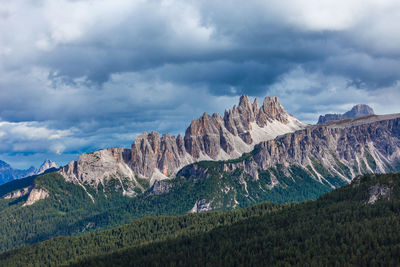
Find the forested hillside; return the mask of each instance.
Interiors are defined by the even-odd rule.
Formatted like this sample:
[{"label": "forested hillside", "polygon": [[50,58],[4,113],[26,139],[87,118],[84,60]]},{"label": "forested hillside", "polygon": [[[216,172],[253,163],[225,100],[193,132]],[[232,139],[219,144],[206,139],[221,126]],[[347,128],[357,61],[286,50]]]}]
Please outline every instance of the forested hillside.
[{"label": "forested hillside", "polygon": [[135,220],[128,224],[120,226],[107,230],[77,236],[67,237],[59,237],[30,246],[0,254],[0,266],[4,265],[11,266],[32,266],[55,265],[72,261],[90,255],[96,255],[117,250],[123,248],[142,245],[158,241],[172,239],[184,236],[196,236],[201,233],[209,231],[218,226],[229,225],[248,218],[265,215],[282,208],[279,204],[269,203],[263,203],[252,207],[228,212],[211,212],[195,214],[190,214],[178,216],[167,216],[149,217]]},{"label": "forested hillside", "polygon": [[299,204],[262,216],[250,218],[232,225],[219,227],[193,237],[183,237],[125,249],[109,254],[102,255],[77,262],[71,266],[240,266],[344,266],[348,265],[363,266],[398,266],[400,262],[400,174],[390,174],[388,175],[368,175],[352,184],[336,190],[314,201]]},{"label": "forested hillside", "polygon": [[0,254],[0,266],[35,266],[65,264],[80,266],[188,266],[209,264],[214,266],[235,265],[239,266],[258,265],[262,266],[269,265],[353,265],[366,266],[367,262],[371,265],[398,265],[400,261],[400,174],[388,174],[386,175],[366,175],[355,179],[352,184],[344,186],[322,196],[318,200],[289,205],[267,204],[259,204],[249,208],[226,212],[211,212],[173,217],[152,217],[136,220],[129,224],[108,230],[79,236],[57,238],[34,245]]},{"label": "forested hillside", "polygon": [[[57,173],[51,173],[35,177],[26,178],[0,186],[0,251],[3,251],[32,244],[62,235],[74,235],[89,231],[98,230],[130,222],[131,220],[147,216],[168,215],[178,215],[190,212],[199,200],[206,199],[214,199],[213,210],[226,210],[249,206],[264,201],[273,201],[279,203],[316,199],[320,195],[330,190],[329,186],[321,184],[299,171],[295,181],[287,177],[277,168],[276,173],[281,185],[270,189],[261,189],[260,185],[265,186],[270,178],[266,176],[258,181],[248,181],[247,188],[239,183],[240,173],[235,175],[227,174],[220,176],[215,175],[206,179],[194,179],[183,176],[164,183],[170,186],[170,190],[161,194],[150,188],[143,194],[133,198],[126,196],[114,191],[115,185],[115,180],[111,180],[105,187],[100,187],[96,190],[87,186],[86,191],[81,186],[65,181],[63,177]],[[29,195],[4,200],[5,196],[27,187],[41,188],[50,194],[46,199],[40,200],[29,206],[24,206]],[[221,192],[221,189],[228,187],[234,189],[229,192]],[[88,193],[95,198],[93,202]],[[248,198],[248,192],[251,192],[252,196]],[[235,204],[233,200],[240,201]],[[202,204],[198,204],[200,210]]]}]

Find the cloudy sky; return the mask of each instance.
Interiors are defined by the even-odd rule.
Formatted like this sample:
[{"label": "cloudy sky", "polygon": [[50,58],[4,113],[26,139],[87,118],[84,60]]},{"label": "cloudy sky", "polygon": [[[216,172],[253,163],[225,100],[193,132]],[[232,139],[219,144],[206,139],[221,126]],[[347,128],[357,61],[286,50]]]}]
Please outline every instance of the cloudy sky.
[{"label": "cloudy sky", "polygon": [[16,0],[0,2],[0,158],[19,168],[38,165],[47,157],[63,165],[81,153],[112,146],[129,146],[139,132],[155,130],[160,132],[183,133],[187,125],[205,111],[220,113],[237,102],[241,94],[262,98],[268,95],[278,96],[285,108],[299,119],[314,124],[320,114],[345,111],[358,102],[370,104],[378,114],[400,112],[400,0],[326,0],[246,1],[138,0]]}]

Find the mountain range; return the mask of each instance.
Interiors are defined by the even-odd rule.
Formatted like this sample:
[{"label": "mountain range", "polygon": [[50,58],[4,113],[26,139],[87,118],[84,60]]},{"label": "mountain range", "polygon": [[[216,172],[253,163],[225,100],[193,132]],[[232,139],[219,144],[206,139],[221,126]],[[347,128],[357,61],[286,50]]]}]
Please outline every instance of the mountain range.
[{"label": "mountain range", "polygon": [[70,163],[60,171],[67,181],[82,184],[88,184],[96,188],[99,184],[103,185],[114,177],[119,177],[125,181],[120,183],[124,194],[134,196],[137,190],[144,191],[138,179],[148,179],[151,185],[156,181],[173,178],[179,169],[188,164],[204,160],[225,160],[240,157],[243,153],[250,152],[257,143],[275,138],[276,136],[304,128],[306,125],[287,113],[276,97],[266,97],[260,108],[256,98],[253,102],[244,94],[240,99],[239,105],[225,111],[224,118],[215,113],[211,116],[205,113],[198,119],[191,122],[183,138],[180,134],[176,137],[165,134],[161,135],[157,132],[143,133],[132,144],[131,149],[117,148],[112,148],[81,155],[78,160]]},{"label": "mountain range", "polygon": [[200,118],[191,122],[183,137],[153,132],[139,135],[130,148],[111,148],[83,154],[79,158],[56,171],[41,175],[15,180],[0,187],[0,252],[32,244],[61,235],[74,235],[128,223],[133,219],[155,215],[175,215],[213,210],[226,210],[243,208],[265,201],[284,203],[316,199],[323,194],[350,183],[354,178],[362,174],[400,172],[400,114],[358,116],[356,111],[351,118],[314,125],[305,124],[286,112],[276,97],[266,97],[261,106],[244,95],[237,106],[225,111],[224,116],[203,114]]},{"label": "mountain range", "polygon": [[32,166],[29,168],[25,170],[21,170],[12,168],[9,164],[5,162],[0,160],[0,185],[16,179],[20,179],[26,177],[34,175],[38,175],[43,173],[47,170],[53,168],[58,168],[58,166],[52,161],[48,159],[46,159],[41,165],[38,169]]},{"label": "mountain range", "polygon": [[[95,188],[116,182],[116,190],[127,196],[137,196],[149,189],[143,185],[143,181],[158,193],[170,190],[171,185],[165,181],[181,176],[196,178],[211,176],[211,167],[216,175],[240,173],[237,177],[239,184],[243,185],[246,195],[252,196],[247,186],[248,181],[255,182],[258,188],[272,188],[280,184],[280,176],[292,179],[301,171],[306,176],[326,187],[335,188],[349,182],[357,175],[369,172],[376,173],[385,173],[397,168],[400,152],[398,129],[399,114],[380,116],[373,115],[372,108],[365,105],[357,105],[343,115],[348,120],[336,121],[332,120],[327,124],[307,125],[286,112],[276,97],[266,97],[260,108],[256,98],[253,102],[244,94],[236,107],[225,111],[224,118],[217,114],[209,115],[205,113],[198,119],[191,122],[184,135],[173,136],[152,132],[139,135],[132,145],[130,149],[112,148],[81,155],[78,160],[70,163],[58,171],[66,180],[82,186]],[[229,205],[236,206],[237,199],[232,198]],[[232,186],[230,181],[223,189],[229,191]],[[214,200],[200,199],[208,203]],[[365,113],[369,117],[359,117]],[[206,168],[202,162],[208,162]]]}]

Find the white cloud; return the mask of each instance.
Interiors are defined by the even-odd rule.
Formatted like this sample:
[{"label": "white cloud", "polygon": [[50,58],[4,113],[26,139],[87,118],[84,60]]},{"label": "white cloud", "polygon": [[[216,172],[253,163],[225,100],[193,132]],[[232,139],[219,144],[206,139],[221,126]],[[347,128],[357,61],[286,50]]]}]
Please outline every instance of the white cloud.
[{"label": "white cloud", "polygon": [[63,144],[57,143],[55,144],[53,144],[50,149],[52,150],[50,151],[52,151],[58,155],[61,155],[66,148]]},{"label": "white cloud", "polygon": [[71,134],[71,130],[59,130],[49,129],[44,126],[40,126],[37,122],[6,122],[2,121],[4,122],[0,122],[0,128],[3,133],[3,137],[5,135],[11,136],[16,139],[23,140],[51,140],[60,139],[67,136]]},{"label": "white cloud", "polygon": [[1,137],[0,153],[27,152],[49,152],[53,151],[62,152],[66,147],[60,143],[68,141],[72,134],[73,130],[64,130],[52,129],[46,126],[45,123],[35,122],[14,122],[0,121],[0,139]]}]

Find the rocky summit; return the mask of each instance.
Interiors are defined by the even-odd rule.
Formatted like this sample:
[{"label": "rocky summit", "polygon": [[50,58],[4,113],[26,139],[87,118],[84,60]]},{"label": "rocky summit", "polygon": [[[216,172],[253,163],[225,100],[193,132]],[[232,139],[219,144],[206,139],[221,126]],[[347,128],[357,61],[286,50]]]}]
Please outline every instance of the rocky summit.
[{"label": "rocky summit", "polygon": [[130,149],[112,148],[81,155],[77,161],[71,162],[59,171],[67,180],[79,184],[87,184],[95,186],[100,184],[104,185],[111,179],[117,178],[120,182],[123,192],[128,195],[135,195],[138,189],[143,190],[141,186],[141,179],[149,180],[151,185],[156,181],[174,177],[178,170],[191,163],[203,160],[223,160],[236,158],[247,152],[251,151],[257,143],[275,138],[276,136],[302,129],[307,126],[285,111],[277,97],[266,97],[260,108],[256,98],[253,102],[244,94],[240,99],[238,106],[235,105],[232,109],[226,110],[223,117],[215,113],[211,115],[205,113],[198,119],[191,122],[184,135],[172,136],[166,133],[162,135],[156,132],[144,133],[137,137]]},{"label": "rocky summit", "polygon": [[354,106],[353,107],[350,111],[348,111],[343,114],[330,114],[322,115],[320,116],[317,124],[323,124],[335,121],[346,119],[357,118],[365,116],[374,115],[374,111],[373,110],[370,106],[363,104],[359,104]]},{"label": "rocky summit", "polygon": [[54,168],[57,169],[58,167],[56,163],[48,159],[45,159],[45,160],[39,168],[40,169],[35,170],[35,173],[36,175],[41,174],[45,172],[50,169]]}]

